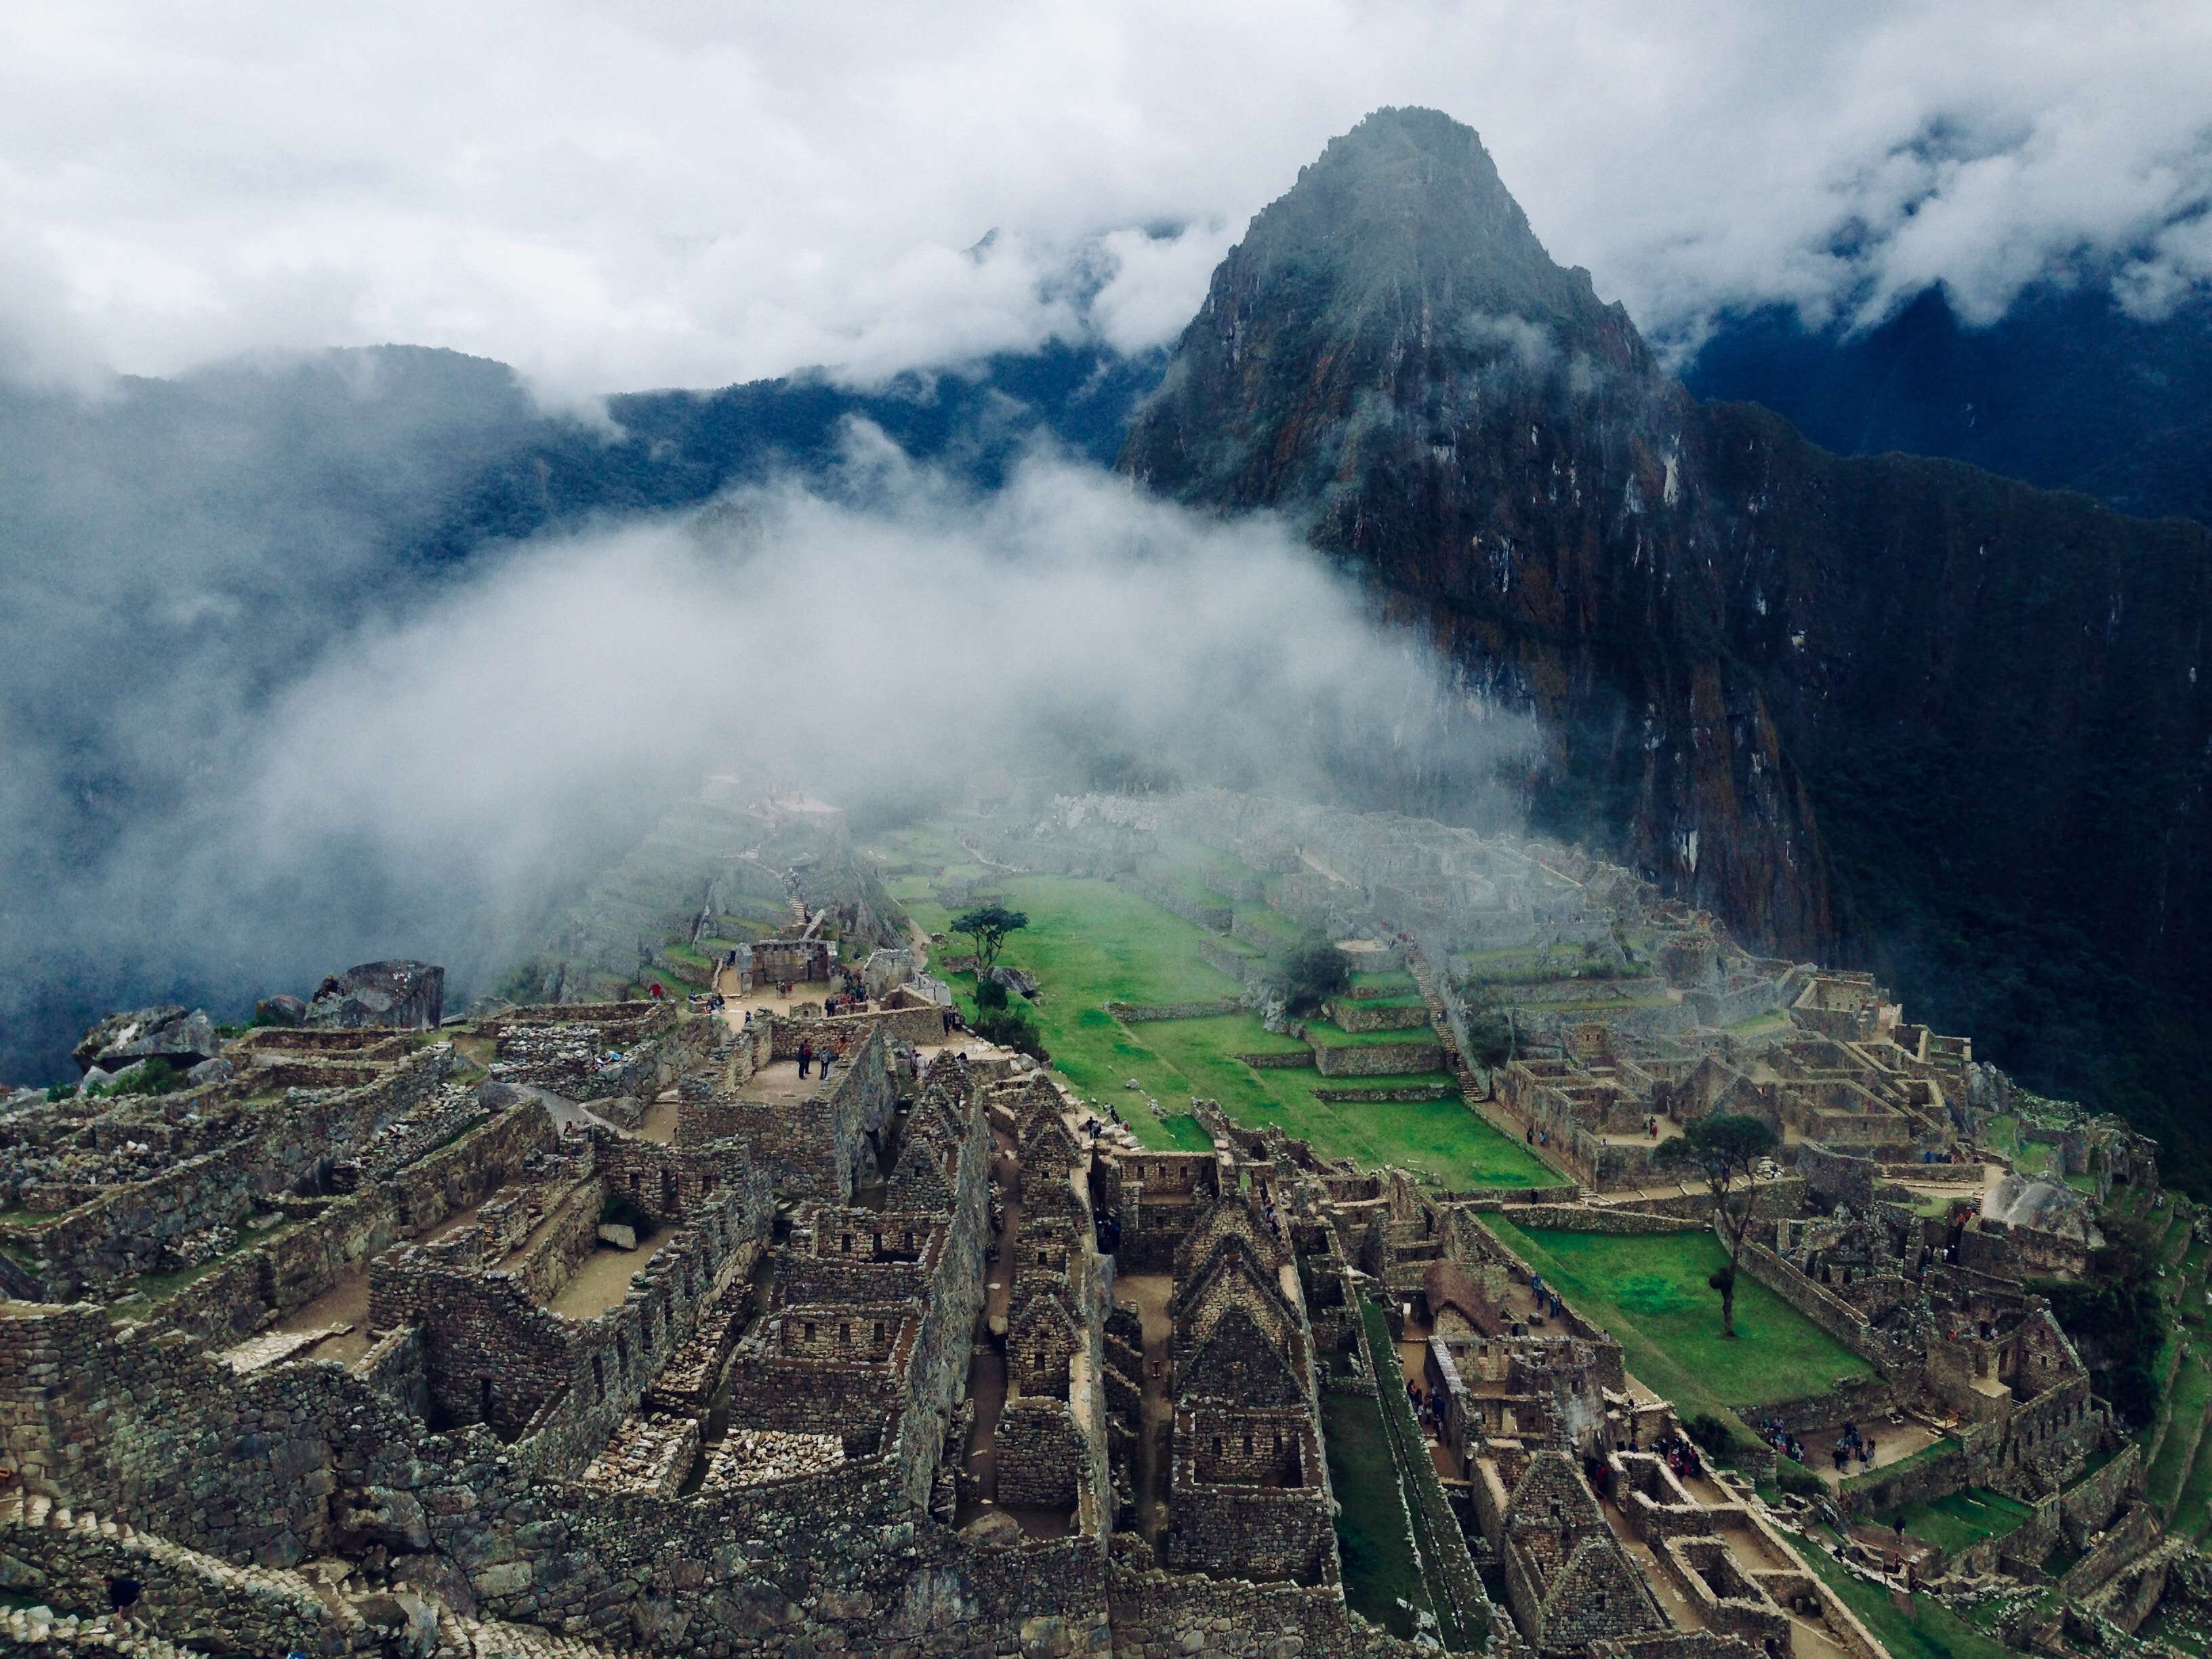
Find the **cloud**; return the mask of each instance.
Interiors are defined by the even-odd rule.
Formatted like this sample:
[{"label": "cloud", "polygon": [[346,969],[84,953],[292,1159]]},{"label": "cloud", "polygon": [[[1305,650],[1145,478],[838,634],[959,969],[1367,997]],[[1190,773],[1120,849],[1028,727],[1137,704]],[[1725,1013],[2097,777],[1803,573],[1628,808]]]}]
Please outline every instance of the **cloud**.
[{"label": "cloud", "polygon": [[[78,1028],[113,1003],[161,994],[235,1011],[250,995],[303,986],[348,963],[401,953],[444,960],[474,988],[535,944],[553,897],[605,864],[708,771],[792,777],[841,802],[957,787],[967,772],[999,766],[1075,788],[1111,757],[1142,756],[1183,778],[1319,797],[1352,786],[1364,798],[1510,811],[1493,782],[1499,761],[1525,751],[1531,728],[1463,688],[1420,641],[1371,617],[1358,592],[1271,520],[1221,523],[1151,500],[1110,474],[1037,456],[988,497],[911,463],[873,428],[856,426],[826,495],[787,480],[688,513],[483,552],[461,577],[425,586],[275,688],[242,683],[210,649],[180,661],[106,734],[117,777],[156,788],[159,809],[125,811],[60,857],[52,826],[70,818],[77,741],[64,732],[0,729],[11,760],[1,799],[0,1073],[54,1063]],[[119,595],[104,613],[88,593],[72,616],[76,635],[126,635],[134,612]]]},{"label": "cloud", "polygon": [[[231,0],[183,9],[85,0],[0,15],[0,216],[56,284],[47,308],[118,369],[160,374],[243,349],[400,341],[450,346],[519,364],[556,400],[647,386],[717,384],[822,362],[864,378],[1093,328],[1127,349],[1165,342],[1188,319],[1219,251],[1333,135],[1380,103],[1431,103],[1478,126],[1547,244],[1662,337],[1684,337],[1717,307],[1780,299],[1819,315],[1858,316],[1929,280],[1950,284],[1970,315],[1988,315],[2054,264],[2124,278],[2138,305],[2207,276],[2203,236],[2170,231],[2212,198],[2201,67],[2212,58],[2212,14],[2191,0],[1993,0],[1778,8],[1753,0],[1673,6],[1606,0],[1570,9],[1342,0],[1134,0],[1127,6],[721,8],[691,0],[501,0],[336,10]],[[1112,269],[1088,319],[1066,296],[1068,270]],[[996,227],[990,258],[962,256]]]}]

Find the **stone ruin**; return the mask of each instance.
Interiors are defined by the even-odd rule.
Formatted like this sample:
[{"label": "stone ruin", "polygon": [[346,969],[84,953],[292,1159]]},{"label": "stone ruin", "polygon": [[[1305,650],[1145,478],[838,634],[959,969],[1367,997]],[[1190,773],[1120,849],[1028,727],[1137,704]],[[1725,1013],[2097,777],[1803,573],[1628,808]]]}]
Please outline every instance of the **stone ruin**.
[{"label": "stone ruin", "polygon": [[[153,1041],[224,1068],[167,1096],[13,1097],[0,1121],[0,1583],[18,1602],[0,1626],[24,1650],[407,1655],[1255,1654],[1536,1653],[1548,1659],[1751,1659],[1755,1650],[1876,1659],[1882,1647],[1803,1554],[1808,1506],[1759,1498],[1777,1439],[1821,1447],[1851,1421],[1932,1446],[1824,1498],[1845,1522],[1975,1485],[2033,1506],[2021,1534],[1930,1571],[2026,1574],[2029,1552],[2081,1551],[2067,1581],[2116,1628],[2135,1629],[2185,1572],[2139,1498],[2142,1474],[2035,1281],[2080,1270],[2098,1241],[2063,1178],[2156,1192],[2155,1148],[2119,1125],[2025,1097],[1966,1044],[1909,1023],[1870,979],[1753,957],[1627,873],[1571,850],[1401,819],[1214,797],[1057,802],[1042,823],[979,825],[974,844],[995,860],[1146,883],[1164,834],[1231,850],[1265,879],[1200,921],[1225,939],[1316,925],[1409,969],[1468,1107],[1544,1149],[1573,1184],[1528,1194],[1463,1194],[1336,1161],[1197,1103],[1204,1151],[1143,1151],[1025,1061],[962,1052],[904,950],[866,957],[856,1011],[711,1012],[669,1000],[544,1002],[446,1024],[441,979],[371,964],[208,1054],[185,1010],[147,1010],[96,1032],[92,1060]],[[1651,1149],[1715,1112],[1758,1115],[1781,1138],[1743,1267],[1871,1367],[1872,1377],[1762,1410],[1729,1471],[1692,1454],[1675,1409],[1633,1377],[1611,1336],[1548,1293],[1481,1220],[1656,1233],[1705,1224],[1701,1195],[1661,1179]],[[1347,1606],[1331,1438],[1353,1416],[1377,1425],[1431,1608],[1417,1648]],[[1604,999],[1512,990],[1513,1054],[1483,1075],[1469,1064],[1456,952],[1565,950],[1604,969]],[[811,918],[751,941],[728,984],[833,971]],[[2045,1178],[2009,1171],[1985,1132],[2002,1115],[2049,1153]],[[799,1044],[839,1055],[830,1077],[797,1075]]]}]

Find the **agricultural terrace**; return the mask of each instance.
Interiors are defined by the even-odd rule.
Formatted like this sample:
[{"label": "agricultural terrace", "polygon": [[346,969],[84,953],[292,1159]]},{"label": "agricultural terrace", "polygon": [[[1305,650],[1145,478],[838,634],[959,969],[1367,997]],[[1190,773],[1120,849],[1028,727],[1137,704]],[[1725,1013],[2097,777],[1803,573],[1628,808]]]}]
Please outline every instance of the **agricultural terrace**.
[{"label": "agricultural terrace", "polygon": [[[988,896],[1027,914],[1030,926],[1010,938],[1000,961],[1038,977],[1041,994],[1031,1008],[1054,1066],[1080,1095],[1102,1105],[1110,1101],[1146,1146],[1199,1151],[1208,1144],[1188,1111],[1191,1097],[1212,1098],[1243,1127],[1274,1123],[1326,1156],[1402,1167],[1448,1188],[1550,1187],[1563,1179],[1519,1141],[1500,1132],[1455,1097],[1421,1101],[1325,1100],[1320,1091],[1456,1086],[1449,1073],[1323,1078],[1311,1067],[1255,1069],[1238,1055],[1300,1053],[1307,1044],[1269,1031],[1248,1011],[1185,1019],[1126,1022],[1106,1011],[1108,1003],[1147,1006],[1234,1001],[1243,984],[1200,957],[1202,942],[1243,955],[1250,948],[1206,931],[1115,881],[1012,874],[985,868],[940,824],[884,837],[869,850],[886,866],[886,886],[924,933],[944,933],[957,908]],[[1426,1038],[1425,1032],[1351,1035],[1316,1021],[1316,1041],[1357,1043]],[[945,975],[965,1012],[975,1014],[972,975]],[[1158,1100],[1165,1116],[1147,1110],[1146,1099]],[[945,903],[947,888],[961,895],[958,905]],[[939,951],[961,952],[957,939]]]},{"label": "agricultural terrace", "polygon": [[1743,1275],[1736,1285],[1735,1340],[1722,1335],[1719,1300],[1707,1279],[1726,1260],[1719,1242],[1707,1231],[1626,1236],[1524,1229],[1498,1216],[1482,1219],[1583,1314],[1601,1325],[1620,1343],[1631,1370],[1692,1415],[1714,1405],[1743,1410],[1817,1393],[1841,1381],[1873,1376],[1873,1369],[1762,1285]]}]

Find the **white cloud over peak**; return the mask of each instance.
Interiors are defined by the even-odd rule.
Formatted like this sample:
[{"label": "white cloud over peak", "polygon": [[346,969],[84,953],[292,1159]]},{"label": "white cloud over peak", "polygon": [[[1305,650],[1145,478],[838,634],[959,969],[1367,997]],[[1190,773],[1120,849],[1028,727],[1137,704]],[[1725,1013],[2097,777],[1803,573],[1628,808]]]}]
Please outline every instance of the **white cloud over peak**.
[{"label": "white cloud over peak", "polygon": [[[1783,300],[1817,315],[1870,316],[1930,281],[1948,283],[1970,317],[1999,313],[2021,286],[2061,264],[2118,280],[2130,305],[2153,308],[2212,272],[2212,136],[2201,92],[2212,62],[2212,11],[2190,0],[1959,0],[1945,4],[1597,1],[1575,8],[1340,0],[1136,0],[1120,5],[730,8],[690,0],[505,0],[339,9],[227,0],[183,9],[112,0],[35,0],[0,13],[0,212],[36,285],[0,278],[0,372],[68,377],[91,362],[157,374],[242,349],[408,340],[504,358],[560,397],[666,384],[710,385],[823,362],[863,378],[1094,330],[1123,349],[1164,343],[1187,320],[1221,251],[1331,137],[1381,103],[1429,103],[1477,125],[1553,254],[1583,265],[1659,336],[1683,338],[1718,306]],[[1076,267],[1106,278],[1085,319],[1064,279]]]}]

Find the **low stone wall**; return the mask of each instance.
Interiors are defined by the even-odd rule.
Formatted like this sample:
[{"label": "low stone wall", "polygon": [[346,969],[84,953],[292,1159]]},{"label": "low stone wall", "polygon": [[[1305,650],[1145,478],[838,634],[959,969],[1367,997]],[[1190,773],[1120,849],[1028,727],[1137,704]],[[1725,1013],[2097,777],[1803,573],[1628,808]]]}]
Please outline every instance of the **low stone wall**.
[{"label": "low stone wall", "polygon": [[1972,1484],[1968,1460],[1963,1445],[1952,1439],[1895,1465],[1844,1481],[1838,1495],[1837,1504],[1846,1516],[1883,1520],[1916,1502],[1936,1499],[1961,1490]]},{"label": "low stone wall", "polygon": [[1853,1307],[1830,1291],[1814,1283],[1760,1243],[1747,1242],[1740,1261],[1744,1270],[1857,1356],[1890,1376],[1916,1370],[1915,1356],[1868,1325]]},{"label": "low stone wall", "polygon": [[1240,1012],[1245,1005],[1237,998],[1159,1005],[1140,1005],[1121,1002],[1108,1002],[1106,1011],[1115,1018],[1127,1023],[1201,1018]]},{"label": "low stone wall", "polygon": [[489,1122],[410,1166],[380,1186],[391,1197],[401,1230],[413,1235],[434,1227],[456,1212],[472,1207],[512,1179],[531,1153],[551,1148],[558,1140],[550,1116],[540,1103],[531,1100],[507,1109]]},{"label": "low stone wall", "polygon": [[1181,893],[1137,876],[1126,878],[1127,884],[1150,902],[1214,934],[1229,934],[1234,918],[1234,906],[1225,902],[1209,903],[1188,897]]},{"label": "low stone wall", "polygon": [[1419,1042],[1315,1045],[1316,1066],[1323,1076],[1376,1076],[1423,1073],[1443,1069],[1442,1045],[1432,1040]]},{"label": "low stone wall", "polygon": [[1207,938],[1199,940],[1194,951],[1200,959],[1224,974],[1249,984],[1264,978],[1267,970],[1265,958],[1245,955],[1231,950],[1217,939]]},{"label": "low stone wall", "polygon": [[1431,1025],[1426,1005],[1419,1002],[1397,1006],[1382,1006],[1352,996],[1334,999],[1327,1006],[1330,1018],[1340,1030],[1355,1034],[1389,1030],[1425,1030]]},{"label": "low stone wall", "polygon": [[159,1305],[153,1315],[157,1322],[213,1345],[234,1341],[309,1303],[335,1284],[346,1269],[386,1249],[398,1237],[397,1212],[389,1197],[380,1190],[335,1202],[323,1213],[263,1244],[240,1252],[214,1271]]},{"label": "low stone wall", "polygon": [[1316,1100],[1345,1103],[1374,1102],[1380,1103],[1419,1103],[1456,1099],[1462,1094],[1457,1085],[1438,1083],[1395,1085],[1317,1087],[1311,1091]]},{"label": "low stone wall", "polygon": [[939,1043],[945,1038],[943,1014],[935,1006],[873,1011],[805,1021],[772,1020],[771,1059],[794,1059],[802,1040],[818,1048],[826,1039],[843,1054],[849,1054],[872,1030],[882,1030],[889,1041],[898,1046]]},{"label": "low stone wall", "polygon": [[[1613,1200],[1613,1207],[1647,1214],[1672,1216],[1708,1224],[1713,1210],[1711,1195],[1700,1188],[1638,1198],[1620,1198]],[[1755,1218],[1765,1219],[1802,1214],[1805,1206],[1806,1182],[1800,1177],[1786,1176],[1778,1181],[1760,1183],[1754,1196],[1753,1212]]]},{"label": "low stone wall", "polygon": [[1560,1204],[1507,1206],[1503,1213],[1520,1227],[1619,1236],[1657,1235],[1704,1231],[1703,1223],[1649,1212],[1631,1211],[1612,1206]]},{"label": "low stone wall", "polygon": [[1310,1048],[1294,1052],[1284,1051],[1238,1054],[1235,1058],[1255,1069],[1311,1069],[1316,1065],[1313,1052]]}]

